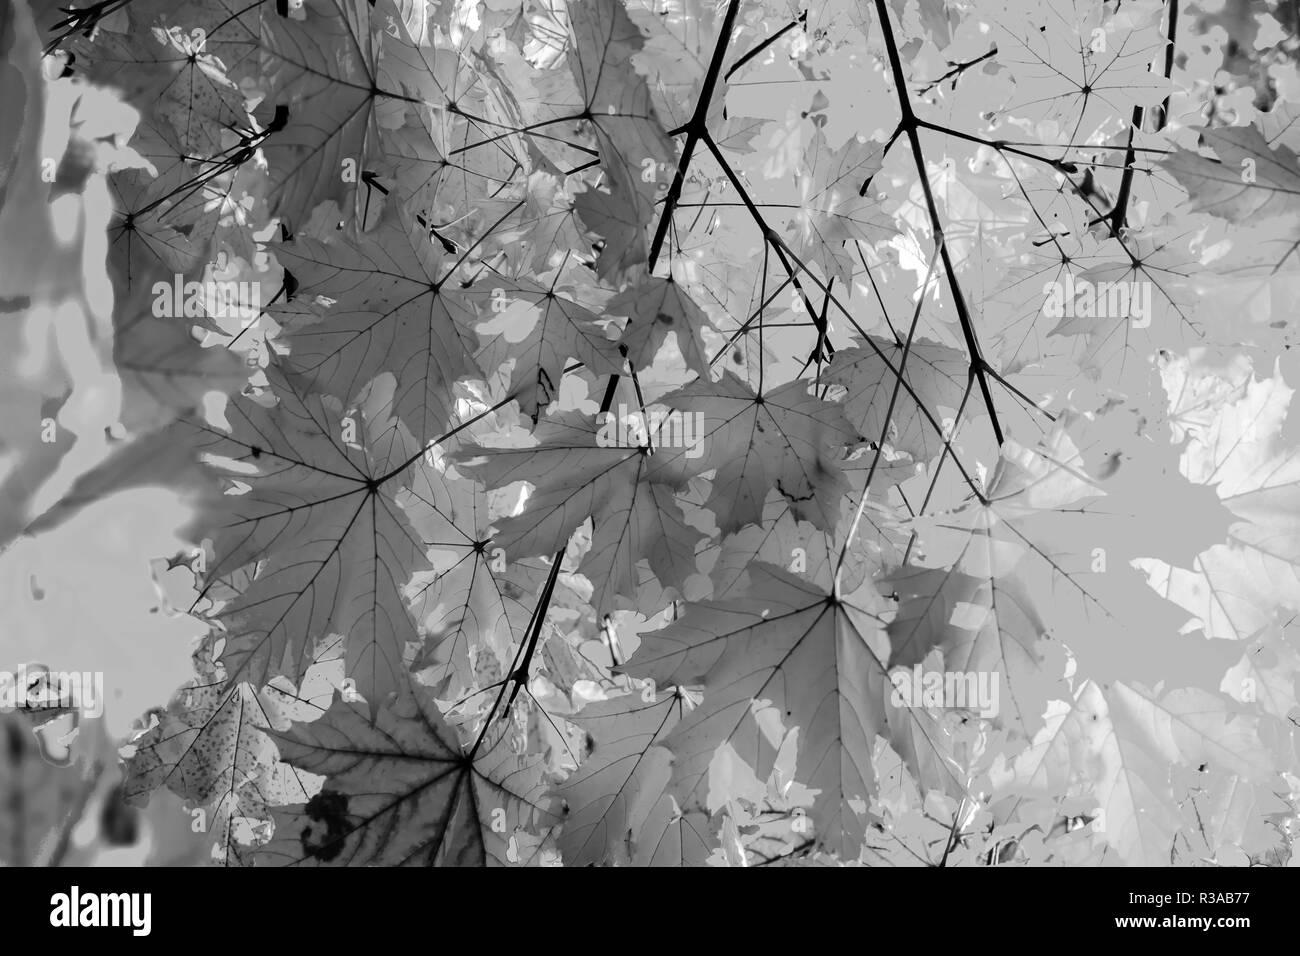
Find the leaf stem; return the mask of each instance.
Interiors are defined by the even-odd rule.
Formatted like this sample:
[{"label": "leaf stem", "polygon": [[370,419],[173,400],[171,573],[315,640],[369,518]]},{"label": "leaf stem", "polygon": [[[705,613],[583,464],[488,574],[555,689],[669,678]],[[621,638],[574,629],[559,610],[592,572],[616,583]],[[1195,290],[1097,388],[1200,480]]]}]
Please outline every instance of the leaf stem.
[{"label": "leaf stem", "polygon": [[502,679],[500,691],[486,717],[474,744],[466,757],[467,761],[472,763],[483,742],[505,694],[507,687],[514,687],[503,714],[507,713],[517,696],[520,689],[527,681],[528,673],[552,596],[565,551],[563,547],[556,554],[548,578],[530,619],[527,634],[516,653],[510,674]]},{"label": "leaf stem", "polygon": [[980,351],[969,310],[951,258],[929,178],[917,131],[922,124],[915,115],[908,97],[900,58],[884,0],[874,0],[883,32],[902,117],[901,124],[909,140],[929,214],[935,241],[938,246],[970,358],[991,422],[995,437],[999,445],[1004,444],[1004,437],[986,376],[987,366]]},{"label": "leaf stem", "polygon": [[687,136],[685,144],[665,200],[663,209],[649,250],[648,269],[653,272],[677,203],[680,198],[687,170],[692,160],[696,145],[707,133],[707,116],[732,32],[741,0],[730,0],[727,9],[693,115],[685,129]]},{"label": "leaf stem", "polygon": [[932,254],[921,294],[917,298],[917,302],[900,359],[898,370],[890,399],[876,443],[875,455],[867,474],[859,504],[836,563],[831,592],[838,600],[841,596],[840,583],[843,565],[863,515],[874,475],[880,461],[903,381],[904,372],[925,298],[925,290],[929,287],[937,261],[937,256]]}]

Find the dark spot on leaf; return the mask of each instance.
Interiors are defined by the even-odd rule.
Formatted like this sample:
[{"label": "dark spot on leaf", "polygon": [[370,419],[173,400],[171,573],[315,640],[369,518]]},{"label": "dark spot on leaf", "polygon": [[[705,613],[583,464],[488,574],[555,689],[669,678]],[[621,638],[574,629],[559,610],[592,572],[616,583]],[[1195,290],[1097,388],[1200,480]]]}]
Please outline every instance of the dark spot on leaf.
[{"label": "dark spot on leaf", "polygon": [[337,858],[343,848],[342,837],[348,829],[347,810],[348,799],[346,795],[332,791],[321,791],[306,804],[306,814],[311,822],[304,824],[300,837],[300,842],[305,855],[327,862]]},{"label": "dark spot on leaf", "polygon": [[661,311],[657,313],[656,318],[661,324],[670,325],[674,324],[672,316]]}]

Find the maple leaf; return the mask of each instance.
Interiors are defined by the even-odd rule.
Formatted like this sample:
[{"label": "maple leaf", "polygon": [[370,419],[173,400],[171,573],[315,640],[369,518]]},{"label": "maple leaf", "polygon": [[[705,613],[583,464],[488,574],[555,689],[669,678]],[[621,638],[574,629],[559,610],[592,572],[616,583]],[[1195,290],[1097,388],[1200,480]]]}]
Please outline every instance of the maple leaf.
[{"label": "maple leaf", "polygon": [[493,539],[511,557],[546,555],[562,550],[573,531],[590,517],[593,526],[591,547],[578,569],[594,582],[593,605],[603,612],[615,608],[615,595],[634,595],[636,562],[645,558],[664,584],[679,586],[694,567],[694,546],[699,534],[687,525],[674,498],[674,487],[681,480],[656,480],[656,464],[643,445],[621,446],[612,438],[603,438],[607,427],[571,411],[543,419],[534,434],[536,445],[512,448],[467,444],[451,457],[459,470],[496,489],[518,480],[535,486],[522,512],[495,522],[497,532]]},{"label": "maple leaf", "polygon": [[870,763],[871,748],[878,733],[892,740],[919,777],[945,789],[963,790],[944,757],[929,740],[930,720],[923,713],[886,708],[888,677],[880,635],[880,599],[868,587],[843,600],[828,594],[787,571],[758,562],[750,566],[750,587],[745,597],[690,605],[682,621],[650,634],[624,670],[633,676],[653,679],[657,686],[703,684],[703,702],[680,720],[664,742],[675,755],[672,793],[684,807],[707,807],[708,767],[717,744],[726,742],[755,762],[757,772],[765,774],[776,753],[751,711],[751,701],[766,700],[801,731],[801,763],[813,768],[806,785],[819,792],[814,824],[837,852],[861,837],[863,823],[853,805],[869,797],[874,784]]},{"label": "maple leaf", "polygon": [[561,284],[563,269],[558,269],[549,285],[530,280],[502,282],[487,279],[473,292],[487,295],[483,306],[488,315],[476,328],[483,343],[476,358],[483,368],[495,368],[511,359],[510,393],[519,396],[520,409],[532,418],[558,397],[559,387],[569,358],[579,360],[594,374],[618,374],[623,366],[616,342],[607,336],[598,316],[578,302],[583,290]]},{"label": "maple leaf", "polygon": [[1174,691],[1162,699],[1136,688],[1116,683],[1107,696],[1107,706],[1100,714],[1108,717],[1113,730],[1101,744],[1102,772],[1096,786],[1105,816],[1102,828],[1110,842],[1128,862],[1155,863],[1166,859],[1177,824],[1171,806],[1170,765],[1181,763],[1223,770],[1255,780],[1268,773],[1269,759],[1255,731],[1253,718],[1233,715],[1221,700],[1201,691]]},{"label": "maple leaf", "polygon": [[475,644],[505,662],[525,638],[531,621],[532,606],[525,600],[538,591],[546,570],[519,559],[507,561],[505,551],[491,541],[490,526],[496,514],[492,495],[448,465],[440,448],[431,448],[399,501],[426,549],[429,571],[416,572],[407,588],[407,597],[425,636],[425,647],[413,666],[422,673],[422,680],[443,698],[459,697],[475,682],[474,663],[469,657]]},{"label": "maple leaf", "polygon": [[583,0],[568,8],[573,36],[568,60],[576,85],[578,97],[567,102],[554,100],[551,106],[572,106],[595,127],[602,162],[608,169],[615,164],[626,172],[637,171],[636,189],[643,197],[653,200],[657,191],[657,176],[647,180],[639,174],[648,168],[658,169],[674,160],[676,152],[656,116],[646,83],[634,69],[631,58],[642,48],[646,39],[617,0]]},{"label": "maple leaf", "polygon": [[409,225],[390,217],[373,233],[327,243],[303,236],[276,248],[277,256],[297,284],[293,301],[273,308],[285,328],[291,350],[289,364],[315,387],[348,402],[378,373],[391,370],[398,380],[392,411],[419,436],[431,438],[441,432],[451,416],[452,386],[459,377],[479,373],[473,357],[478,346],[474,330],[475,308],[464,292],[452,282],[455,267],[445,268],[433,245]]},{"label": "maple leaf", "polygon": [[662,278],[652,276],[616,296],[606,304],[607,312],[616,315],[627,315],[629,320],[619,343],[626,349],[634,370],[641,370],[651,366],[670,332],[674,334],[677,346],[687,366],[703,380],[711,378],[706,353],[706,341],[702,333],[704,329],[712,329],[712,324],[686,291],[670,277]]},{"label": "maple leaf", "polygon": [[598,273],[606,278],[644,261],[646,248],[644,230],[652,215],[653,204],[676,153],[655,112],[645,80],[636,71],[631,60],[646,40],[618,0],[584,0],[566,8],[570,35],[567,59],[571,77],[548,73],[538,77],[538,92],[531,103],[521,104],[527,132],[550,126],[558,129],[587,126],[595,138],[599,160],[607,176],[607,190],[596,190],[590,185],[576,196],[575,207],[584,223],[603,237],[604,245],[598,260]]},{"label": "maple leaf", "polygon": [[1163,50],[1158,3],[1113,10],[1090,4],[1071,4],[1060,10],[1043,1],[998,3],[986,16],[990,28],[981,35],[982,44],[995,43],[999,62],[1011,68],[1016,84],[1015,96],[1001,110],[1012,116],[1070,131],[1065,136],[1069,142],[1086,141],[1105,122],[1115,116],[1127,121],[1135,107],[1156,106],[1169,91],[1169,79],[1149,68]]},{"label": "maple leaf", "polygon": [[1218,155],[1218,162],[1185,148],[1178,148],[1161,161],[1161,165],[1171,173],[1188,192],[1190,210],[1208,212],[1238,224],[1257,215],[1282,215],[1296,212],[1300,188],[1300,158],[1284,143],[1272,146],[1258,127],[1252,126],[1220,128],[1203,127],[1197,131],[1202,141]]},{"label": "maple leaf", "polygon": [[[1028,663],[1015,644],[1044,652],[1058,641],[1076,656],[1080,672],[1099,680],[1130,676],[1154,681],[1163,677],[1202,685],[1222,663],[1210,650],[1178,639],[1174,609],[1144,584],[1139,568],[1155,546],[1147,541],[1186,507],[1206,508],[1206,497],[1172,498],[1190,491],[1190,486],[1166,481],[1170,510],[1162,514],[1129,498],[1145,476],[1129,473],[1122,464],[1110,480],[1095,475],[1114,468],[1114,462],[1090,463],[1074,440],[1083,437],[1060,427],[1033,448],[1006,442],[998,467],[979,496],[942,519],[913,518],[925,565],[951,568],[981,579],[982,602],[961,608],[964,628],[991,637],[1018,636],[1006,645],[1012,657]],[[1064,663],[1058,649],[1047,655],[1037,668],[1002,673],[1006,682],[1017,676],[1026,684],[1007,688],[1006,696],[1016,698],[1022,690],[1030,700],[1041,700],[1046,688],[1061,675]],[[1147,661],[1133,657],[1135,643],[1154,655]],[[1026,614],[1026,597],[1050,593],[1052,600],[1031,599],[1032,614]],[[942,641],[939,631],[921,630],[928,640]],[[1143,508],[1156,520],[1145,532]],[[1041,624],[1040,643],[1034,644],[1034,624]],[[950,584],[960,592],[960,577]]]},{"label": "maple leaf", "polygon": [[630,174],[619,168],[609,171],[607,192],[588,188],[575,197],[574,206],[583,222],[603,239],[603,245],[597,260],[597,274],[606,279],[640,265],[646,255],[645,228],[652,218],[653,204],[637,192]]},{"label": "maple leaf", "polygon": [[627,15],[646,37],[643,47],[633,57],[634,65],[651,80],[650,91],[658,110],[668,124],[677,125],[688,122],[718,39],[722,10],[689,0],[671,0],[663,4],[649,0],[635,0],[627,5]]},{"label": "maple leaf", "polygon": [[1189,800],[1182,807],[1187,843],[1186,858],[1212,860],[1221,865],[1274,865],[1290,851],[1280,824],[1290,813],[1289,803],[1269,784],[1252,783],[1230,773],[1179,767],[1175,769],[1175,786],[1180,791],[1185,787],[1189,792]]},{"label": "maple leaf", "polygon": [[639,691],[590,704],[571,720],[589,735],[591,751],[576,770],[555,793],[569,808],[559,844],[567,865],[602,864],[615,861],[639,865],[678,865],[703,862],[709,851],[708,822],[705,813],[684,813],[665,792],[674,756],[662,743],[686,710],[686,698],[679,689],[655,696],[652,684]]},{"label": "maple leaf", "polygon": [[553,264],[553,259],[562,253],[567,257],[575,250],[586,250],[588,245],[583,238],[583,227],[575,210],[569,187],[558,178],[543,171],[538,171],[529,176],[525,203],[520,215],[520,226],[513,230],[500,230],[497,235],[503,243],[516,235],[523,249],[519,259],[533,270],[544,271]]},{"label": "maple leaf", "polygon": [[852,137],[837,150],[832,150],[820,130],[808,146],[796,175],[799,186],[799,209],[791,218],[792,248],[803,260],[819,262],[827,278],[833,278],[850,288],[856,258],[844,244],[860,241],[870,243],[892,237],[896,231],[893,221],[880,213],[878,199],[867,194],[866,186],[881,167],[883,152],[882,144]]},{"label": "maple leaf", "polygon": [[[795,518],[792,503],[773,489],[765,505],[762,524],[747,525],[734,534],[727,535],[717,547],[717,557],[709,573],[715,585],[715,596],[726,596],[734,590],[741,593],[746,583],[746,569],[754,560],[785,567],[789,572],[800,574],[829,592],[834,588],[837,571],[841,574],[841,585],[849,593],[855,590],[869,569],[870,559],[858,549],[847,547],[844,538],[848,530],[841,524],[833,532],[817,529],[809,522]],[[701,552],[701,558],[707,561],[713,548]],[[845,562],[839,565],[842,554]]]},{"label": "maple leaf", "polygon": [[374,150],[378,134],[376,113],[383,104],[406,99],[400,92],[381,88],[377,63],[379,55],[378,30],[372,19],[373,4],[359,0],[308,0],[302,6],[303,18],[293,19],[266,3],[257,4],[252,30],[261,35],[260,68],[264,97],[256,113],[271,133],[262,147],[270,169],[270,209],[297,228],[320,201],[332,200],[344,207],[350,194],[357,199],[356,176],[351,185],[341,172],[348,161],[364,169],[366,152]]},{"label": "maple leaf", "polygon": [[891,643],[890,666],[913,667],[923,662],[931,649],[937,647],[943,654],[945,670],[962,673],[992,673],[1002,678],[1009,698],[994,719],[1007,720],[1013,725],[1034,729],[1047,702],[1047,682],[1039,679],[1046,657],[1039,645],[1046,629],[1022,585],[1007,573],[979,578],[954,569],[903,569],[886,580],[899,597],[899,611],[887,627]]},{"label": "maple leaf", "polygon": [[404,602],[403,589],[411,572],[427,567],[422,549],[395,497],[395,480],[401,477],[406,463],[391,467],[388,423],[343,415],[344,408],[310,393],[301,380],[274,374],[278,403],[267,408],[249,399],[238,400],[228,413],[233,428],[228,436],[208,428],[199,433],[203,454],[228,463],[227,473],[249,485],[245,494],[222,496],[214,509],[214,547],[220,556],[209,573],[227,573],[253,561],[259,562],[258,575],[244,592],[221,609],[227,640],[222,657],[229,679],[260,683],[281,672],[295,681],[303,673],[312,641],[334,632],[346,637],[348,670],[373,710],[377,710],[387,693],[400,686],[405,647],[418,639]]},{"label": "maple leaf", "polygon": [[[119,88],[125,97],[145,110],[155,110],[166,123],[161,129],[162,134],[182,155],[195,158],[218,156],[227,146],[222,133],[248,130],[250,126],[241,91],[226,73],[224,64],[207,50],[207,31],[183,35],[140,23],[138,29],[125,34],[102,30],[93,41],[81,40],[69,49],[89,61],[86,76],[90,81]],[[221,42],[219,33],[214,48]]]},{"label": "maple leaf", "polygon": [[1279,433],[1294,391],[1278,375],[1258,380],[1252,371],[1225,378],[1182,361],[1169,363],[1163,371],[1172,417],[1188,444],[1179,465],[1192,482],[1208,484],[1236,520],[1230,525],[1226,542],[1217,543],[1196,556],[1191,568],[1181,568],[1153,558],[1140,562],[1153,588],[1194,614],[1207,636],[1229,639],[1247,638],[1272,623],[1278,607],[1296,608],[1300,601],[1297,585],[1300,554],[1295,550],[1294,505],[1300,466],[1296,452],[1281,445]]},{"label": "maple leaf", "polygon": [[190,274],[200,265],[219,227],[219,219],[211,213],[226,201],[235,187],[230,175],[207,176],[195,179],[193,172],[169,146],[161,152],[144,149],[143,157],[155,165],[155,169],[124,169],[112,178],[115,217],[109,231],[113,239],[112,254],[121,264],[118,274],[127,287],[153,279],[156,273],[169,276],[175,273]]},{"label": "maple leaf", "polygon": [[[912,342],[909,347],[872,336],[871,347],[860,346],[837,351],[825,372],[826,380],[846,387],[845,415],[862,436],[885,442],[919,461],[929,461],[943,448],[943,436],[926,417],[927,413],[942,420],[956,414],[967,391],[968,360],[961,352],[946,346],[928,342]],[[909,388],[894,394],[900,366]]]},{"label": "maple leaf", "polygon": [[125,798],[140,806],[159,788],[166,788],[192,804],[201,813],[204,831],[214,835],[214,850],[227,865],[246,862],[249,843],[256,842],[274,806],[306,797],[302,778],[286,772],[274,743],[267,734],[280,717],[280,697],[271,686],[259,691],[247,683],[226,681],[223,669],[213,661],[210,643],[195,654],[197,677],[176,693],[167,708],[156,714],[151,726],[133,740],[126,765]]},{"label": "maple leaf", "polygon": [[387,865],[392,866],[446,866],[526,865],[539,861],[536,847],[520,847],[516,829],[554,822],[544,801],[539,765],[533,759],[514,756],[499,738],[480,749],[463,747],[430,698],[413,688],[378,711],[373,723],[338,696],[322,717],[275,736],[283,757],[290,765],[326,777],[324,787],[304,803],[275,809],[275,839],[256,850],[256,861],[264,865],[295,866]]},{"label": "maple leaf", "polygon": [[844,447],[858,439],[839,406],[812,395],[805,382],[797,380],[759,394],[729,371],[717,382],[697,381],[663,397],[664,405],[702,417],[702,454],[693,460],[686,457],[686,450],[668,449],[662,469],[684,468],[694,473],[717,469],[709,506],[719,517],[719,526],[726,532],[735,531],[747,523],[760,521],[768,490],[775,486],[793,505],[795,515],[822,529],[833,525],[839,518],[839,500],[848,488],[840,464]]},{"label": "maple leaf", "polygon": [[1237,713],[1216,695],[1189,689],[1173,691],[1164,696],[1118,682],[1105,694],[1094,682],[1084,682],[1072,701],[1054,708],[1032,744],[1010,766],[994,775],[999,795],[1018,797],[1008,805],[1013,809],[1031,793],[1057,793],[1072,783],[1060,775],[1066,767],[1086,768],[1086,793],[1099,804],[1094,828],[1129,864],[1168,865],[1180,823],[1174,801],[1173,766],[1186,765],[1238,776],[1250,782],[1268,773],[1268,752],[1259,740],[1256,719]]}]

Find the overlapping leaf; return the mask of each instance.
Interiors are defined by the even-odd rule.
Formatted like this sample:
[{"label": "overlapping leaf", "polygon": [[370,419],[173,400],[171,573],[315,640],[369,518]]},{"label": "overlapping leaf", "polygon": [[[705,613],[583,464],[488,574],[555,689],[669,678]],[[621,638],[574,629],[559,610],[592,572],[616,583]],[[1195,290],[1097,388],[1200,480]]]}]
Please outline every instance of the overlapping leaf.
[{"label": "overlapping leaf", "polygon": [[657,473],[655,459],[644,445],[621,445],[593,420],[575,413],[566,413],[541,421],[535,433],[536,445],[509,449],[466,444],[454,457],[460,470],[496,489],[520,480],[535,486],[522,512],[498,521],[495,542],[512,558],[552,554],[562,550],[573,531],[590,518],[593,524],[592,545],[579,568],[596,586],[591,603],[602,613],[616,608],[615,596],[634,594],[637,562],[645,558],[663,584],[680,585],[694,567],[694,548],[699,534],[687,525],[673,495],[678,482]]},{"label": "overlapping leaf", "polygon": [[651,678],[658,685],[703,685],[703,702],[679,722],[664,743],[675,753],[673,793],[684,807],[707,808],[708,769],[717,745],[727,742],[765,776],[776,752],[752,710],[754,701],[770,701],[788,725],[801,728],[800,765],[811,768],[805,778],[809,787],[819,792],[814,824],[834,852],[842,852],[862,837],[864,803],[875,785],[869,758],[877,734],[889,738],[921,779],[937,787],[960,793],[964,788],[933,739],[935,723],[922,711],[887,708],[889,680],[879,623],[880,600],[869,586],[844,599],[830,595],[785,570],[758,563],[750,566],[750,589],[745,597],[691,606],[681,622],[652,633],[625,669],[634,676]]},{"label": "overlapping leaf", "polygon": [[554,821],[545,803],[536,759],[512,755],[499,736],[479,748],[463,747],[430,698],[413,688],[379,711],[372,724],[357,707],[337,698],[322,717],[276,737],[283,756],[291,765],[327,777],[324,786],[309,801],[275,810],[275,839],[256,851],[258,864],[280,866],[443,866],[534,865],[540,860],[536,845],[522,845],[516,829]]}]

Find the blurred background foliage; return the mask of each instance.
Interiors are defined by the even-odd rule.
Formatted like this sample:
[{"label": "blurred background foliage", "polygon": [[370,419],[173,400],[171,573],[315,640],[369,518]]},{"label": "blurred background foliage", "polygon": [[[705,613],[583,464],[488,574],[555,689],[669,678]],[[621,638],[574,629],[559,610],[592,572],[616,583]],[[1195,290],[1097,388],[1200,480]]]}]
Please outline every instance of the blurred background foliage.
[{"label": "blurred background foliage", "polygon": [[159,793],[144,811],[128,807],[121,798],[118,747],[131,736],[132,722],[158,703],[159,687],[178,686],[191,671],[190,644],[203,628],[170,608],[164,589],[185,587],[184,574],[141,555],[175,554],[186,546],[171,530],[185,523],[186,508],[163,484],[97,503],[46,534],[22,535],[34,518],[73,487],[76,478],[111,455],[131,414],[114,362],[114,295],[105,265],[110,204],[106,175],[111,166],[132,162],[123,148],[138,118],[114,93],[63,77],[63,63],[42,58],[41,31],[63,16],[56,4],[0,0],[0,410],[0,669],[11,672],[36,662],[54,670],[103,672],[107,699],[102,717],[80,716],[61,710],[0,712],[0,865],[196,865],[204,862],[210,840],[194,830],[202,823],[172,793]]}]

